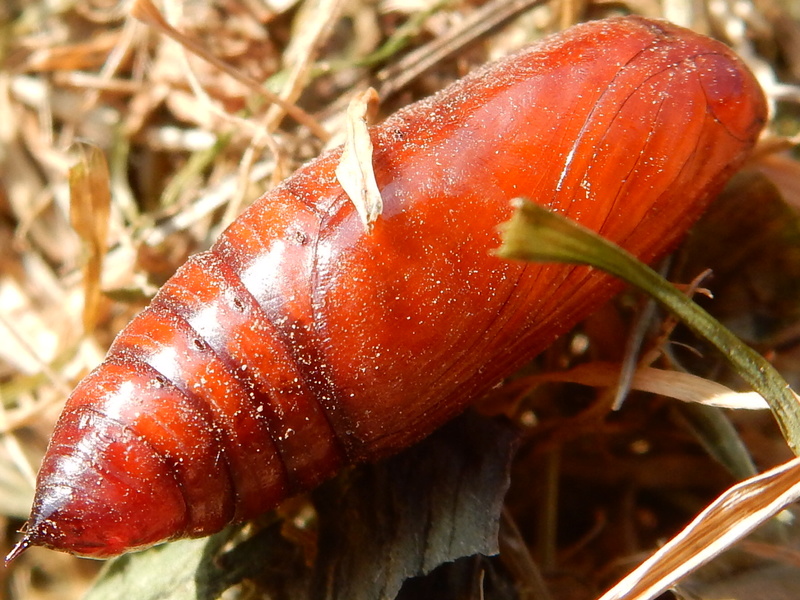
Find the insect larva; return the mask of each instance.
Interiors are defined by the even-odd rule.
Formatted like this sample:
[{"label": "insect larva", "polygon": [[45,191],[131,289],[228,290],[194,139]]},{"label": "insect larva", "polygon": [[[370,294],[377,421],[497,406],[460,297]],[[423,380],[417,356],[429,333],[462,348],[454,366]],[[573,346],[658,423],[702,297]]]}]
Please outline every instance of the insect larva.
[{"label": "insect larva", "polygon": [[369,234],[333,175],[341,150],[333,150],[308,165],[248,209],[207,252],[192,257],[118,337],[105,360],[70,396],[42,464],[32,515],[12,558],[31,544],[102,558],[178,537],[201,536],[274,507],[282,499],[332,476],[341,465],[388,455],[423,438],[611,296],[617,285],[603,273],[560,265],[533,266],[502,261],[490,253],[499,243],[498,224],[510,217],[510,198],[524,196],[570,216],[648,262],[669,250],[746,156],[765,121],[765,102],[756,81],[739,60],[721,44],[673,25],[633,17],[582,24],[465,78],[434,97],[406,108],[372,131],[375,173],[385,207]]}]

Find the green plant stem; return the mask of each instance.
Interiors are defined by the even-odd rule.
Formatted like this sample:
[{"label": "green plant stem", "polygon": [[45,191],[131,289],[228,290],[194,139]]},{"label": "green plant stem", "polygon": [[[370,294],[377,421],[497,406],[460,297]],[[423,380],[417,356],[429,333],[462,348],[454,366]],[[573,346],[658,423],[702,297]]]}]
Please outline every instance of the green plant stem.
[{"label": "green plant stem", "polygon": [[497,254],[505,258],[537,262],[557,262],[586,265],[603,270],[645,291],[699,336],[709,341],[726,357],[742,378],[767,400],[791,449],[796,455],[800,454],[800,403],[788,384],[766,359],[745,344],[719,322],[654,271],[622,249],[583,227],[532,202],[519,200],[514,217],[503,226],[503,243]]}]

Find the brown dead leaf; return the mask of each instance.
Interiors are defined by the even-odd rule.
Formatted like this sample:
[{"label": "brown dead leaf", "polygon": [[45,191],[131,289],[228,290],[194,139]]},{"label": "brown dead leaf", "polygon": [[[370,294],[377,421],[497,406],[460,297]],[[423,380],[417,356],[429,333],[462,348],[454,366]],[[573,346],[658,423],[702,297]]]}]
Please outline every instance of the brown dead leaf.
[{"label": "brown dead leaf", "polygon": [[85,301],[83,315],[84,330],[88,332],[93,330],[98,318],[101,299],[101,278],[103,258],[107,249],[108,228],[110,212],[110,177],[107,163],[101,149],[86,143],[80,142],[74,146],[78,161],[70,170],[69,176],[70,190],[70,219],[73,227],[84,241],[88,254],[84,270],[84,279]]},{"label": "brown dead leaf", "polygon": [[94,70],[100,68],[106,61],[110,52],[116,47],[120,40],[120,30],[111,30],[109,31],[101,32],[86,41],[59,46],[50,46],[38,49],[31,53],[18,69],[23,72],[48,72]]}]

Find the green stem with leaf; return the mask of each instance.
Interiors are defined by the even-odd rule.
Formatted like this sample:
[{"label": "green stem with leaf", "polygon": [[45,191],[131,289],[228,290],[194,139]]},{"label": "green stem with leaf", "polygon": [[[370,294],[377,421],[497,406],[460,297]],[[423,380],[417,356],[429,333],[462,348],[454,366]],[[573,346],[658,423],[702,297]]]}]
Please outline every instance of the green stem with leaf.
[{"label": "green stem with leaf", "polygon": [[698,335],[714,345],[728,360],[744,380],[768,402],[791,449],[796,455],[800,455],[800,402],[785,380],[764,357],[745,344],[719,322],[653,270],[622,249],[589,230],[532,202],[517,201],[517,209],[511,220],[503,225],[503,243],[497,254],[504,258],[537,262],[555,262],[585,265],[601,269],[645,291]]}]

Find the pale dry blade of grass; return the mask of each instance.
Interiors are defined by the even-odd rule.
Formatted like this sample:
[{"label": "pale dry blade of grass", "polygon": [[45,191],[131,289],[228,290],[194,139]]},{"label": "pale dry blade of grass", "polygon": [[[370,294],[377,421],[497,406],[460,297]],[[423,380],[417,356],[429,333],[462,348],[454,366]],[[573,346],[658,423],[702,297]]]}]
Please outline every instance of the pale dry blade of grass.
[{"label": "pale dry blade of grass", "polygon": [[687,527],[605,594],[598,600],[651,600],[668,589],[681,579],[732,546],[746,535],[800,497],[800,458],[796,458],[736,485],[724,493],[695,518]]},{"label": "pale dry blade of grass", "polygon": [[[630,389],[648,392],[684,401],[722,408],[733,409],[760,410],[770,408],[761,395],[755,392],[736,392],[723,384],[688,373],[649,367],[638,367],[631,378]],[[557,382],[574,383],[596,387],[608,387],[617,385],[620,375],[619,364],[606,362],[593,362],[577,366],[567,371],[544,373],[525,378],[526,383],[534,384],[548,382]]]}]

